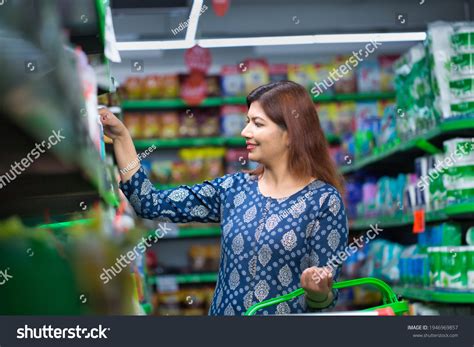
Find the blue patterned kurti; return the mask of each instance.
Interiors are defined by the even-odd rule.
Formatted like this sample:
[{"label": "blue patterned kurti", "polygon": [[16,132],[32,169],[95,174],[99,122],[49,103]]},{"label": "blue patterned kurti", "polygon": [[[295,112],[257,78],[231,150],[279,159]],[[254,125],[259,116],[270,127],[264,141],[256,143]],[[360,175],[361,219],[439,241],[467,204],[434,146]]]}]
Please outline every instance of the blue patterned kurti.
[{"label": "blue patterned kurti", "polygon": [[[241,315],[253,304],[288,293],[300,287],[300,278],[304,269],[313,266],[325,266],[331,258],[344,251],[347,243],[348,225],[342,201],[340,195],[334,187],[319,180],[314,181],[301,190],[288,197],[277,199],[263,196],[259,190],[256,177],[245,173],[230,174],[192,186],[181,186],[175,189],[157,191],[148,179],[142,167],[128,182],[119,185],[140,217],[178,223],[193,222],[213,222],[220,223],[222,232],[220,266],[216,288],[209,314],[214,315]],[[309,312],[303,295],[298,298],[257,312],[259,314],[284,314]],[[339,266],[333,275],[336,280],[340,270]],[[337,290],[335,299],[329,308],[335,305],[337,298]]]}]

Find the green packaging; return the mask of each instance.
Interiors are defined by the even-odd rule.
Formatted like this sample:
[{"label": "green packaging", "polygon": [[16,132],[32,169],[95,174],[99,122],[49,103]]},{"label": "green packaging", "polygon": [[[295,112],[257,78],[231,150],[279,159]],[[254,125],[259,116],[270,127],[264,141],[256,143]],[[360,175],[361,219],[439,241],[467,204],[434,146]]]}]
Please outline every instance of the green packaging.
[{"label": "green packaging", "polygon": [[474,165],[468,165],[470,166],[449,167],[443,175],[443,183],[446,189],[447,193],[447,202],[459,202],[474,199]]},{"label": "green packaging", "polygon": [[454,78],[449,81],[449,86],[451,94],[456,98],[472,98],[474,95],[474,79],[468,75],[464,77],[459,77],[454,79]]},{"label": "green packaging", "polygon": [[461,247],[442,247],[441,252],[441,284],[443,288],[456,289],[464,290],[468,288],[467,277],[467,252]]},{"label": "green packaging", "polygon": [[466,254],[467,262],[466,260],[467,272],[467,281],[468,283],[467,288],[473,290],[474,288],[474,246],[467,246],[466,249]]},{"label": "green packaging", "polygon": [[473,113],[474,113],[474,101],[473,97],[468,99],[460,100],[454,100],[450,103],[449,108],[450,106],[450,112],[451,116],[458,116],[469,115]]},{"label": "green packaging", "polygon": [[[474,138],[452,138],[454,139],[447,140],[443,142],[443,148],[444,148],[446,164],[450,166],[457,166],[455,167],[474,165]],[[448,156],[452,159],[447,159]]]},{"label": "green packaging", "polygon": [[431,246],[460,246],[462,241],[462,233],[460,224],[448,222],[443,223],[428,227],[427,230],[429,233],[429,237]]},{"label": "green packaging", "polygon": [[474,227],[470,227],[467,231],[466,233],[466,237],[465,237],[467,245],[474,246]]},{"label": "green packaging", "polygon": [[455,55],[451,57],[451,72],[457,72],[461,74],[474,74],[474,54],[470,53],[465,53],[467,54],[461,54]]},{"label": "green packaging", "polygon": [[429,270],[429,284],[435,287],[441,287],[441,256],[440,247],[430,247],[428,248]]},{"label": "green packaging", "polygon": [[458,52],[463,53],[468,53],[474,51],[474,29],[470,26],[466,25],[459,28],[451,37],[451,41],[453,49]]}]

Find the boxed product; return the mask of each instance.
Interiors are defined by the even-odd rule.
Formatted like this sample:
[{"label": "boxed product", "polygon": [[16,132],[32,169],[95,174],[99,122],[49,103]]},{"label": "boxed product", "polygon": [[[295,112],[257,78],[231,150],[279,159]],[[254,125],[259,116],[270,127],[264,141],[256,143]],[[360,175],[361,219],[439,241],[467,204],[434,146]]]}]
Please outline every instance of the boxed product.
[{"label": "boxed product", "polygon": [[336,132],[337,113],[336,104],[332,103],[316,103],[315,106],[320,122],[322,128],[324,133],[329,134],[335,134]]},{"label": "boxed product", "polygon": [[303,86],[304,87],[309,90],[313,87],[316,80],[317,79],[315,66],[312,64],[288,64],[288,79]]},{"label": "boxed product", "polygon": [[335,58],[333,65],[337,68],[338,73],[334,73],[337,77],[335,83],[334,90],[335,88],[335,93],[355,93],[357,90],[356,74],[353,68],[347,67],[347,63],[350,57],[347,56],[339,56]]},{"label": "boxed product", "polygon": [[330,115],[335,124],[335,134],[340,134],[353,133],[355,130],[355,117],[354,117],[356,110],[356,102],[340,102],[335,104],[335,113]]},{"label": "boxed product", "polygon": [[363,121],[373,117],[373,116],[377,117],[379,113],[378,109],[377,104],[376,102],[357,102],[355,108],[355,115],[356,125],[355,125],[357,130],[367,130],[363,128]]},{"label": "boxed product", "polygon": [[442,223],[442,224],[431,226],[426,226],[425,232],[418,234],[418,245],[422,247],[451,246],[457,246],[461,245],[461,227],[459,224],[451,223]]},{"label": "boxed product", "polygon": [[268,66],[267,62],[263,59],[249,59],[244,62],[245,73],[242,69],[246,95],[261,85],[269,83],[270,80],[269,75]]},{"label": "boxed product", "polygon": [[245,94],[245,89],[244,80],[240,70],[238,66],[234,65],[224,65],[221,69],[221,82],[222,92],[224,96],[240,96]]},{"label": "boxed product", "polygon": [[332,63],[315,63],[314,66],[315,74],[315,78],[314,83],[311,89],[319,85],[320,88],[313,89],[317,91],[316,95],[323,94],[330,94],[334,93],[334,83],[329,80],[330,74],[334,67]]},{"label": "boxed product", "polygon": [[229,137],[240,136],[241,132],[246,125],[246,114],[247,108],[243,105],[225,105],[221,107],[221,135]]},{"label": "boxed product", "polygon": [[394,75],[394,71],[393,66],[395,62],[399,57],[398,55],[383,55],[378,57],[378,59],[380,70],[380,91],[390,91],[394,90],[394,81],[393,83]]},{"label": "boxed product", "polygon": [[270,64],[269,66],[270,82],[276,82],[286,80],[288,79],[288,65],[286,64]]},{"label": "boxed product", "polygon": [[220,77],[218,76],[206,76],[205,79],[207,86],[207,96],[210,97],[217,97],[221,95],[220,85],[221,85]]},{"label": "boxed product", "polygon": [[381,83],[380,79],[381,77],[381,73],[379,63],[377,60],[363,60],[358,66],[356,71],[357,81],[357,88],[358,92],[362,93],[367,92],[377,92],[381,90]]}]

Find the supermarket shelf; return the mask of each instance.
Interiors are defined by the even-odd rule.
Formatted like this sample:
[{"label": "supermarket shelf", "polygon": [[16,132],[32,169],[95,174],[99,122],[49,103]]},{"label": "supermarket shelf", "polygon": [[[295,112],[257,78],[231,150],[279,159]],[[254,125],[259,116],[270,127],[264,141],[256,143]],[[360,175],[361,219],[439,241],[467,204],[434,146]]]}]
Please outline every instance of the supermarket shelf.
[{"label": "supermarket shelf", "polygon": [[64,222],[53,223],[45,224],[38,225],[37,228],[44,229],[59,229],[72,227],[78,225],[88,225],[92,223],[94,219],[78,219],[80,220],[75,220]]},{"label": "supermarket shelf", "polygon": [[440,123],[436,128],[430,130],[424,134],[402,143],[400,142],[389,148],[377,148],[374,154],[365,157],[358,160],[352,160],[351,164],[340,168],[340,172],[344,174],[349,174],[363,169],[369,171],[390,172],[395,166],[399,171],[403,169],[408,170],[412,170],[415,158],[425,154],[422,148],[424,142],[428,141],[440,148],[443,141],[450,138],[458,136],[474,136],[474,117],[468,118],[457,118]]},{"label": "supermarket shelf", "polygon": [[393,288],[395,293],[399,294],[406,298],[430,302],[447,303],[474,304],[474,291],[449,291],[430,289],[426,288],[406,287],[397,286]]},{"label": "supermarket shelf", "polygon": [[160,277],[166,277],[167,279],[172,278],[176,281],[177,284],[182,284],[205,283],[212,283],[217,281],[218,275],[217,273],[201,273],[199,274],[188,274],[166,275],[158,275],[154,277],[150,277],[151,280],[155,282],[159,282]]},{"label": "supermarket shelf", "polygon": [[[219,137],[209,137],[207,138],[185,138],[163,139],[152,139],[134,140],[134,143],[137,149],[145,149],[150,147],[154,145],[159,148],[169,148],[192,147],[217,146],[225,146],[227,145],[226,141],[227,139]],[[241,137],[241,146],[245,146],[245,140]],[[232,143],[236,145],[239,143],[236,138]]]},{"label": "supermarket shelf", "polygon": [[[391,228],[407,226],[414,222],[413,214],[396,214],[392,216],[381,216],[370,218],[362,218],[349,221],[349,226],[351,230],[359,230],[368,229],[371,224],[378,224],[384,228]],[[469,217],[474,214],[474,203],[463,203],[457,204],[450,205],[443,209],[442,210],[426,212],[425,217],[425,223],[445,221],[450,218],[461,218],[465,216]]]},{"label": "supermarket shelf", "polygon": [[[170,148],[193,147],[218,146],[233,147],[245,147],[245,139],[241,137],[227,137],[229,138],[221,137],[203,137],[199,138],[184,138],[162,139],[138,139],[133,141],[138,150],[144,150],[154,145],[158,148]],[[331,135],[327,137],[329,143],[337,143],[341,140],[336,135]]]},{"label": "supermarket shelf", "polygon": [[[131,110],[129,109],[137,110],[158,109],[179,108],[192,107],[196,106],[190,106],[182,99],[155,99],[153,100],[124,100],[121,105],[123,110]],[[197,107],[216,107],[220,106],[224,104],[224,98],[211,97],[203,100],[201,104]],[[239,98],[234,98],[233,100],[229,100],[228,104],[245,104],[245,98],[237,99]]]},{"label": "supermarket shelf", "polygon": [[340,94],[336,94],[332,95],[328,94],[321,94],[317,97],[313,97],[313,101],[318,102],[328,102],[351,101],[358,101],[381,100],[386,100],[395,99],[395,92],[373,92],[369,93],[360,93]]},{"label": "supermarket shelf", "polygon": [[211,237],[220,237],[221,231],[219,226],[212,226],[208,227],[195,227],[197,228],[186,227],[177,229],[177,232],[170,232],[162,239],[173,239],[188,238]]},{"label": "supermarket shelf", "polygon": [[[125,110],[155,109],[168,108],[173,108],[196,107],[194,106],[190,106],[182,99],[177,98],[175,99],[136,100],[126,100],[122,102],[122,108]],[[327,102],[350,101],[363,101],[370,100],[391,99],[395,98],[395,92],[380,92],[378,93],[365,93],[343,94],[337,94],[331,95],[327,94],[323,94],[317,97],[313,97],[314,102]],[[204,99],[198,107],[216,107],[229,104],[246,105],[246,97],[211,97]]]}]

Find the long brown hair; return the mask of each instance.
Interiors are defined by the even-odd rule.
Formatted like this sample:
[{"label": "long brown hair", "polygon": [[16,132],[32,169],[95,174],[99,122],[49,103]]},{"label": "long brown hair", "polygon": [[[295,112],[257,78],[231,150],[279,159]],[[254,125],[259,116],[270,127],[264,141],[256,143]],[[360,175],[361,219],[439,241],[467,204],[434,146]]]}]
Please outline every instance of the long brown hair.
[{"label": "long brown hair", "polygon": [[[288,131],[289,141],[289,171],[299,177],[314,177],[332,185],[343,195],[344,191],[343,177],[339,174],[329,153],[327,140],[322,130],[315,106],[310,96],[304,87],[294,82],[288,81],[281,81],[263,85],[253,90],[247,97],[247,106],[250,107],[251,103],[258,101],[267,116],[282,129]],[[262,164],[249,173],[257,176],[263,173],[264,169]]]}]

